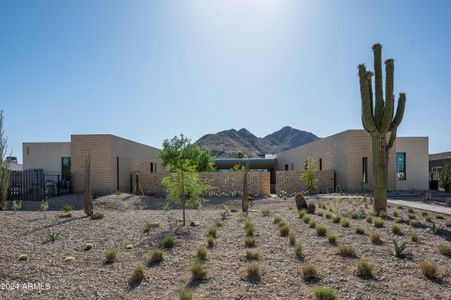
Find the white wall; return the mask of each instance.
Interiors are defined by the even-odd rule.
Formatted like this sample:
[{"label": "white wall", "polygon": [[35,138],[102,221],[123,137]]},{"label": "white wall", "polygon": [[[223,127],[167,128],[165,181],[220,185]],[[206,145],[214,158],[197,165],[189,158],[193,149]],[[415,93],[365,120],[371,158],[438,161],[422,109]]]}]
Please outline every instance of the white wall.
[{"label": "white wall", "polygon": [[48,143],[23,143],[23,169],[43,169],[45,173],[52,174],[61,174],[61,157],[71,157],[71,151],[70,142],[50,142]]},{"label": "white wall", "polygon": [[396,190],[429,190],[428,164],[429,160],[428,137],[398,137],[396,140],[396,152],[406,152],[406,180],[396,180]]}]

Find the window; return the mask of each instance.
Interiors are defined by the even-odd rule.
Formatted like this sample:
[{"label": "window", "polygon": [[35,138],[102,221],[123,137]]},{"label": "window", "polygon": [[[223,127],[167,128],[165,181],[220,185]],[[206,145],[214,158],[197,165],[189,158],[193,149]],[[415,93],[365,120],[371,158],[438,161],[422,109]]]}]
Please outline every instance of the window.
[{"label": "window", "polygon": [[27,155],[29,155],[29,147],[27,147]]},{"label": "window", "polygon": [[154,171],[154,165],[152,161],[150,164],[150,173],[153,173]]},{"label": "window", "polygon": [[406,153],[404,152],[398,152],[400,153],[396,153],[396,179],[399,180],[406,180]]},{"label": "window", "polygon": [[157,171],[157,164],[155,161],[154,166],[154,173],[158,172]]},{"label": "window", "polygon": [[322,171],[322,160],[323,159],[319,158],[319,170]]},{"label": "window", "polygon": [[294,170],[294,166],[292,162],[291,164],[291,170],[293,171]]},{"label": "window", "polygon": [[440,166],[435,166],[437,167],[432,167],[431,178],[431,180],[438,180],[439,178],[442,167]]},{"label": "window", "polygon": [[71,158],[69,157],[62,157],[61,160],[62,169],[61,170],[61,174],[62,180],[70,179],[71,175]]},{"label": "window", "polygon": [[368,183],[368,159],[367,157],[363,157],[362,162],[362,182],[364,183]]},{"label": "window", "polygon": [[288,164],[285,164],[285,171],[288,171]]}]

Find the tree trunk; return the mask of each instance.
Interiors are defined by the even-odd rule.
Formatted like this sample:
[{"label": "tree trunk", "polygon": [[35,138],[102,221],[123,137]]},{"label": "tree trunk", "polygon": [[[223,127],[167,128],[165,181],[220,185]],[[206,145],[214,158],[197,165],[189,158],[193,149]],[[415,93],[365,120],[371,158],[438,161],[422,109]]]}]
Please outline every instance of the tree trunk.
[{"label": "tree trunk", "polygon": [[249,159],[246,164],[246,168],[244,173],[243,184],[242,204],[242,211],[247,213],[249,204],[248,191],[248,186],[247,181],[249,165]]},{"label": "tree trunk", "polygon": [[386,211],[387,205],[388,172],[388,152],[385,134],[373,133],[371,137],[372,139],[373,170],[373,183],[374,205],[374,209],[377,214],[382,211]]},{"label": "tree trunk", "polygon": [[186,195],[184,187],[184,173],[185,172],[181,171],[181,175],[182,183],[181,181],[182,197],[183,197],[182,204],[182,209],[183,215],[182,219],[183,225],[184,227],[186,224],[185,211],[186,199]]}]

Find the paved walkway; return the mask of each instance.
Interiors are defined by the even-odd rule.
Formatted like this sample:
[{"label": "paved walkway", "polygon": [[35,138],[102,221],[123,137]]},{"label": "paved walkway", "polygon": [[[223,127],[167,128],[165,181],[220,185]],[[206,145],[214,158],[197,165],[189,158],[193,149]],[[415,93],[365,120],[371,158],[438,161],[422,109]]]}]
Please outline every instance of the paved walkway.
[{"label": "paved walkway", "polygon": [[443,206],[433,205],[417,201],[394,200],[392,200],[388,199],[388,203],[394,204],[401,205],[408,207],[420,209],[443,214],[451,215],[451,207],[447,207]]}]

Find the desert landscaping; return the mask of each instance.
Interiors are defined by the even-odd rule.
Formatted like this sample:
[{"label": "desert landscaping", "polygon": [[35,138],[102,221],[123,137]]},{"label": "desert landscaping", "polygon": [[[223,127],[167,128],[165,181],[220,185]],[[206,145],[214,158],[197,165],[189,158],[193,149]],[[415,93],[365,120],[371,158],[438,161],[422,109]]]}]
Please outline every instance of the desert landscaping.
[{"label": "desert landscaping", "polygon": [[[94,200],[95,211],[102,211],[104,218],[95,220],[86,217],[83,211],[33,211],[1,212],[1,264],[0,275],[9,286],[2,287],[2,299],[75,298],[131,299],[140,298],[181,299],[191,293],[194,299],[315,299],[315,288],[326,287],[332,288],[339,299],[451,299],[450,232],[451,216],[390,205],[386,215],[372,216],[371,199],[360,196],[343,198],[336,194],[326,197],[307,197],[308,209],[298,211],[294,197],[286,198],[269,197],[252,201],[246,217],[241,211],[239,198],[211,199],[201,208],[187,210],[187,226],[182,227],[177,224],[182,210],[164,207],[164,199],[123,194],[115,194]],[[30,289],[14,288],[14,284],[30,283],[42,283],[41,288]],[[406,248],[399,257],[395,256],[393,239],[400,245],[405,242]],[[140,264],[143,268],[142,278],[132,276],[135,267]],[[195,271],[191,267],[197,260],[201,264]],[[70,214],[70,217],[61,218],[61,214]]]}]

